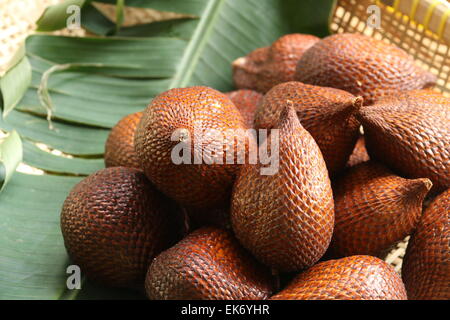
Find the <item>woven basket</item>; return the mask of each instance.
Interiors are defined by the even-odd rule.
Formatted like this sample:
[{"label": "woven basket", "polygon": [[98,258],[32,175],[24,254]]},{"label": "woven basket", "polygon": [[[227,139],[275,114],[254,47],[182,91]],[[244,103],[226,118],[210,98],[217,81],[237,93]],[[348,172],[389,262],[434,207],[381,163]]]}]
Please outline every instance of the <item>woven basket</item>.
[{"label": "woven basket", "polygon": [[[330,29],[332,33],[353,32],[363,33],[369,36],[395,44],[411,54],[424,67],[439,77],[437,89],[445,94],[450,96],[450,51],[450,2],[443,0],[338,0],[335,5],[330,20]],[[36,28],[34,23],[46,7],[63,0],[0,0],[0,75],[7,69],[7,63],[23,41]],[[160,13],[153,10],[127,9],[125,16],[125,26],[170,18],[176,14],[170,13]],[[407,244],[407,238],[395,247],[387,256],[385,260],[394,266],[396,270],[400,273],[402,260]],[[114,20],[114,8],[109,5],[98,5],[99,9],[110,18]],[[83,36],[85,31],[81,30],[74,31],[65,30],[56,32],[60,34]]]},{"label": "woven basket", "polygon": [[[450,45],[450,2],[443,0],[338,0],[336,4],[330,20],[330,29],[332,33],[355,32],[361,33],[396,45],[411,54],[422,66],[438,76],[437,89],[446,95],[450,96]],[[401,272],[401,265],[409,236],[401,242],[385,257],[386,261],[394,266],[397,272]]]},{"label": "woven basket", "polygon": [[[333,33],[352,32],[357,32],[392,43],[408,52],[424,67],[438,76],[437,89],[450,96],[450,49],[450,2],[443,0],[385,0],[381,1],[369,0],[338,0],[330,22],[330,28]],[[376,10],[380,12],[379,26],[373,28],[374,22],[370,20]]]}]

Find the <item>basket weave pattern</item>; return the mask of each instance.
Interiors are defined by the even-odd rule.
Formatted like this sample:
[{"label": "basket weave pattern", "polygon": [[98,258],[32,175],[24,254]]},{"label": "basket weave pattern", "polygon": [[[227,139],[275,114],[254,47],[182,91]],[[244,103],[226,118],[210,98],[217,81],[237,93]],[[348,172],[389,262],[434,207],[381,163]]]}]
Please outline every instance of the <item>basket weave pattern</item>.
[{"label": "basket weave pattern", "polygon": [[[371,0],[338,0],[333,13],[330,26],[331,31],[335,33],[350,32],[358,32],[396,45],[409,53],[426,69],[438,76],[437,88],[445,94],[450,96],[450,3],[444,0],[385,0],[381,1]],[[371,9],[374,4],[378,7],[380,13],[379,28],[373,27],[370,18],[373,14]]]},{"label": "basket weave pattern", "polygon": [[[333,33],[354,32],[362,33],[367,35],[396,45],[409,53],[425,68],[438,76],[437,89],[446,95],[450,95],[450,5],[448,1],[442,0],[385,0],[381,1],[373,0],[338,0],[334,9],[330,23],[330,29]],[[409,237],[397,244],[387,256],[385,260],[394,266],[396,270],[400,272],[403,258]],[[368,18],[374,13],[368,8],[374,5],[378,6],[380,14],[380,28],[373,28]]]}]

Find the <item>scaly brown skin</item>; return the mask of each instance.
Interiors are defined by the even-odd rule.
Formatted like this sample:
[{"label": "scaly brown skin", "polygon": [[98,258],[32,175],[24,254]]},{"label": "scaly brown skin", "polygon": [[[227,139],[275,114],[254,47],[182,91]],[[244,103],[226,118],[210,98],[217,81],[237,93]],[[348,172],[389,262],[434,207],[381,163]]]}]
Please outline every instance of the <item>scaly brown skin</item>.
[{"label": "scaly brown skin", "polygon": [[303,54],[297,65],[295,80],[310,84],[341,89],[349,92],[357,96],[363,96],[366,105],[370,105],[383,96],[396,93],[400,91],[420,89],[432,86],[436,83],[436,77],[418,66],[412,57],[399,48],[376,39],[356,33],[344,33],[328,36],[317,43]]},{"label": "scaly brown skin", "polygon": [[[253,253],[258,260],[273,268],[284,272],[299,271],[311,266],[319,260],[325,252],[330,242],[334,223],[334,216],[332,192],[327,170],[321,153],[316,143],[309,133],[301,126],[291,103],[285,110],[281,116],[279,127],[279,168],[277,172],[271,175],[263,175],[260,169],[267,166],[260,162],[256,165],[248,164],[244,165],[234,186],[232,197],[231,219],[234,232],[242,244]],[[266,148],[270,137],[261,144],[260,148]]]},{"label": "scaly brown skin", "polygon": [[356,165],[367,161],[370,160],[365,144],[365,140],[364,135],[360,135],[346,165],[346,167],[352,167]]},{"label": "scaly brown skin", "polygon": [[390,265],[376,257],[360,255],[343,258],[336,260],[331,260],[319,263],[306,271],[300,274],[283,290],[271,298],[273,300],[406,300],[407,298],[405,287],[400,277]]},{"label": "scaly brown skin", "polygon": [[255,117],[255,129],[268,129],[275,128],[279,120],[281,112],[286,105],[287,101],[291,101],[302,125],[312,136],[317,143],[322,153],[331,176],[335,175],[343,170],[357,140],[360,124],[353,115],[362,105],[362,99],[354,96],[347,92],[337,89],[308,85],[300,82],[292,81],[274,86],[264,97],[257,110]]},{"label": "scaly brown skin", "polygon": [[142,172],[134,168],[118,167],[99,170],[83,180],[72,189],[64,203],[61,214],[61,229],[67,251],[74,264],[78,265],[84,275],[93,280],[110,286],[142,289],[146,272],[152,260],[155,256],[175,243],[180,238],[181,218],[171,202],[150,183]]},{"label": "scaly brown skin", "polygon": [[417,300],[432,300],[430,299],[446,300],[450,300],[450,252],[449,248],[450,240],[450,188],[436,198],[425,211],[419,225],[409,241],[403,261],[402,268],[402,276],[410,299]]},{"label": "scaly brown skin", "polygon": [[143,114],[142,112],[138,112],[126,116],[119,121],[112,129],[105,144],[105,150],[104,159],[106,167],[110,167],[121,166],[140,169],[140,164],[134,149],[134,140],[135,130]]},{"label": "scaly brown skin", "polygon": [[233,78],[236,88],[241,89],[251,89],[262,93],[266,93],[274,86],[281,83],[294,80],[294,76],[297,63],[305,51],[321,39],[312,35],[300,34],[290,34],[281,37],[268,47],[259,48],[253,51],[245,57],[242,57],[234,61],[232,65],[233,69]]},{"label": "scaly brown skin", "polygon": [[450,99],[430,90],[420,90],[395,94],[380,100],[373,106],[361,108],[357,115],[364,128],[366,147],[371,158],[384,164],[395,172],[410,178],[429,178],[433,183],[433,192],[442,191],[450,187]]},{"label": "scaly brown skin", "polygon": [[[228,202],[230,198],[231,188],[240,165],[236,156],[239,144],[246,151],[249,143],[253,140],[244,132],[236,132],[237,136],[230,134],[228,130],[240,130],[245,131],[247,128],[239,111],[225,94],[210,88],[197,86],[197,87],[171,89],[155,97],[146,110],[136,130],[135,139],[135,148],[143,169],[148,178],[162,191],[183,206],[203,210],[215,208]],[[171,154],[175,146],[186,146],[191,163],[174,164]],[[223,163],[206,164],[217,151],[216,160],[221,159]],[[226,156],[230,154],[225,150],[234,150],[234,155],[231,159],[232,164],[227,163]],[[194,159],[199,156],[202,164],[194,164]],[[207,130],[216,130],[217,135],[211,134]]]},{"label": "scaly brown skin", "polygon": [[235,105],[240,112],[243,117],[246,124],[248,128],[254,128],[254,123],[255,113],[259,103],[262,101],[263,95],[256,91],[245,89],[241,89],[225,93]]},{"label": "scaly brown skin", "polygon": [[231,233],[223,230],[211,227],[205,227],[193,232],[173,247],[165,251],[155,258],[148,271],[145,284],[148,297],[155,300],[252,300],[266,299],[271,295],[273,288],[273,281],[269,269],[259,263],[245,250],[241,246]]},{"label": "scaly brown skin", "polygon": [[335,224],[333,236],[329,250],[329,256],[336,258],[355,255],[370,255],[382,258],[384,253],[397,242],[402,240],[414,230],[422,214],[422,203],[432,185],[430,179],[405,179],[397,176],[383,166],[371,161],[367,161],[351,168],[333,183],[333,187],[335,206]]}]

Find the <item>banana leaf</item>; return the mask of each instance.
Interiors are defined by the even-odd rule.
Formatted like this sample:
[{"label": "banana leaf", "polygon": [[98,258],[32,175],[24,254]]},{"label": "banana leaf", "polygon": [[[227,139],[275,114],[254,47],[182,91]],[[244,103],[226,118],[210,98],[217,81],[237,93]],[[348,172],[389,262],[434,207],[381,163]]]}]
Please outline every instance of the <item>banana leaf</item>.
[{"label": "banana leaf", "polygon": [[[267,46],[283,34],[301,32],[325,36],[328,32],[328,17],[334,1],[328,0],[129,0],[116,2],[117,25],[95,10],[91,1],[67,1],[65,5],[81,4],[82,25],[98,35],[83,38],[36,34],[26,38],[24,56],[15,63],[0,81],[1,96],[0,103],[4,115],[0,119],[0,130],[11,132],[15,130],[17,137],[3,151],[12,153],[0,159],[3,170],[3,189],[0,195],[0,299],[128,299],[143,298],[142,294],[103,287],[83,278],[81,289],[69,290],[66,284],[70,262],[65,250],[59,224],[59,215],[62,204],[70,189],[85,176],[103,167],[104,144],[110,128],[123,116],[144,108],[157,94],[170,88],[197,85],[206,85],[222,91],[233,90],[230,64],[235,59],[259,47]],[[185,14],[180,18],[129,27],[121,27],[124,5]],[[39,29],[47,31],[62,28],[67,15],[64,5],[49,7],[38,22]],[[38,175],[15,171],[14,155],[23,153],[23,163],[42,170],[44,174]],[[116,4],[114,0],[104,0],[99,2]]]}]

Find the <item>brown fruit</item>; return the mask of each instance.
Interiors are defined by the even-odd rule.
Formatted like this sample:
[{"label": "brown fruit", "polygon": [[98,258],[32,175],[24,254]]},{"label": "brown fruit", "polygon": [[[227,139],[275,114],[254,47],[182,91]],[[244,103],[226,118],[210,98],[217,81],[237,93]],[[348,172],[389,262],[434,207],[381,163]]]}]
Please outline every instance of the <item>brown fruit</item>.
[{"label": "brown fruit", "polygon": [[333,184],[335,207],[335,224],[333,236],[330,246],[329,253],[336,258],[360,254],[377,256],[381,257],[392,245],[402,240],[414,230],[422,214],[422,203],[432,185],[430,179],[405,179],[395,175],[384,167],[372,161],[367,161],[351,168]]},{"label": "brown fruit", "polygon": [[268,47],[259,48],[253,51],[245,57],[239,58],[233,62],[233,78],[236,88],[241,89],[250,89],[265,93],[274,86],[281,83],[294,80],[294,76],[297,63],[305,51],[321,39],[314,36],[303,34],[290,34],[281,37]]},{"label": "brown fruit", "polygon": [[64,203],[61,214],[61,228],[65,245],[70,257],[81,269],[84,275],[91,279],[111,286],[124,287],[142,288],[146,272],[152,259],[163,250],[174,244],[178,239],[180,225],[173,207],[168,199],[155,189],[142,172],[134,168],[118,167],[113,167],[98,171],[83,180],[72,189]]},{"label": "brown fruit", "polygon": [[274,300],[406,300],[407,297],[405,289],[400,277],[390,265],[383,261],[375,257],[367,256],[353,256],[340,259],[322,262],[312,267],[306,271],[298,275],[286,288],[271,298]]},{"label": "brown fruit", "polygon": [[289,99],[292,103],[302,125],[312,136],[319,146],[331,175],[338,173],[344,168],[357,140],[360,124],[353,115],[362,105],[362,99],[344,91],[338,89],[314,86],[292,81],[275,86],[265,95],[262,102],[257,110],[255,118],[255,128],[274,128],[279,120],[280,114]]},{"label": "brown fruit", "polygon": [[409,241],[403,261],[402,270],[402,275],[408,294],[409,298],[417,300],[422,299],[433,299],[450,300],[450,208],[450,188],[436,198],[425,211],[419,225]]},{"label": "brown fruit", "polygon": [[206,227],[193,232],[173,247],[165,251],[155,258],[148,271],[145,284],[148,298],[158,300],[222,300],[265,299],[269,297],[272,291],[272,280],[269,270],[260,264],[246,251],[240,245],[230,232],[210,227]]},{"label": "brown fruit", "polygon": [[450,187],[450,99],[429,90],[421,90],[401,93],[384,98],[371,107],[362,107],[357,115],[363,125],[367,149],[371,159],[375,159],[383,163],[394,171],[411,178],[429,178],[433,183],[433,191],[441,191]]},{"label": "brown fruit", "polygon": [[[260,169],[265,166],[260,162],[256,165],[248,164],[244,165],[234,186],[232,198],[231,218],[233,229],[237,237],[245,247],[249,249],[257,258],[265,264],[281,271],[297,271],[307,268],[319,260],[326,250],[331,239],[334,221],[332,192],[326,166],[320,151],[313,138],[300,124],[291,103],[281,115],[281,121],[279,125],[279,166],[278,171],[271,175],[263,175]],[[259,147],[265,149],[271,137],[270,135]],[[274,145],[270,144],[270,148],[274,153]]]},{"label": "brown fruit", "polygon": [[252,90],[242,89],[238,90],[226,93],[226,94],[235,105],[240,112],[248,128],[254,128],[254,123],[255,113],[258,105],[264,96],[260,93]]},{"label": "brown fruit", "polygon": [[143,114],[142,112],[137,112],[126,116],[119,121],[112,129],[105,144],[105,150],[104,159],[106,167],[110,167],[121,166],[135,168],[139,169],[141,167],[134,149],[134,141],[135,129]]},{"label": "brown fruit", "polygon": [[351,167],[356,165],[367,161],[370,160],[365,144],[365,140],[364,135],[360,135],[346,165],[346,167]]},{"label": "brown fruit", "polygon": [[[204,210],[218,206],[229,201],[232,184],[239,166],[236,157],[238,145],[246,147],[249,141],[246,133],[230,134],[228,130],[246,130],[243,119],[238,110],[226,95],[208,87],[192,87],[185,88],[171,89],[157,96],[147,108],[136,130],[135,141],[136,152],[140,159],[142,168],[149,179],[163,192],[184,206]],[[187,155],[187,161],[176,164],[172,158],[172,151],[177,155]],[[231,158],[233,164],[229,164],[225,156],[230,154],[229,150],[234,151]],[[177,151],[176,147],[183,147],[182,151]],[[201,164],[195,164],[198,158]]]},{"label": "brown fruit", "polygon": [[328,36],[317,43],[304,53],[297,66],[295,80],[315,85],[338,88],[363,97],[366,104],[371,104],[384,95],[406,90],[420,89],[435,85],[436,77],[415,64],[414,59],[401,49],[376,39],[360,34],[341,33]]}]

